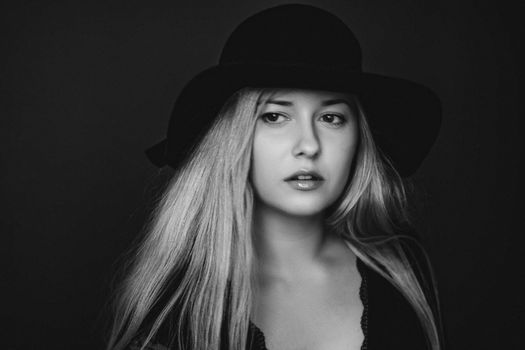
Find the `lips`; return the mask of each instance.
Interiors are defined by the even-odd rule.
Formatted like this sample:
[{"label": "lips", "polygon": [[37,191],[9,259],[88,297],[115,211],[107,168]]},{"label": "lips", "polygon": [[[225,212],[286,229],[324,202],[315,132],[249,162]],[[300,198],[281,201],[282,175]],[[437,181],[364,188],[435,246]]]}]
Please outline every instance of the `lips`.
[{"label": "lips", "polygon": [[320,174],[315,171],[311,170],[305,170],[301,170],[296,172],[290,176],[284,179],[284,181],[323,181],[324,179]]}]

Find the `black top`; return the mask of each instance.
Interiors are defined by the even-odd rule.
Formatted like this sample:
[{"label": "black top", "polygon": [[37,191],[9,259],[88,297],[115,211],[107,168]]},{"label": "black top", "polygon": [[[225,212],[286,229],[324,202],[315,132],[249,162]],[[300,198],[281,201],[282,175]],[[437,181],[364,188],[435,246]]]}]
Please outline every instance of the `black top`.
[{"label": "black top", "polygon": [[[385,349],[421,350],[428,349],[422,327],[415,312],[403,296],[386,279],[357,259],[357,266],[362,278],[359,294],[364,308],[361,320],[361,327],[365,337],[360,350],[381,350]],[[264,333],[254,324],[250,322],[247,350],[275,350],[266,348]]]},{"label": "black top", "polygon": [[[414,310],[403,295],[388,281],[357,258],[357,267],[362,279],[359,293],[364,309],[361,319],[361,326],[364,336],[364,340],[360,350],[384,350],[388,349],[419,350],[429,349],[425,337],[423,329]],[[250,322],[248,335],[247,350],[280,350],[266,348],[264,333],[254,324]],[[153,341],[144,349],[151,350],[173,350],[161,341]],[[140,340],[135,340],[127,350],[140,350]]]}]

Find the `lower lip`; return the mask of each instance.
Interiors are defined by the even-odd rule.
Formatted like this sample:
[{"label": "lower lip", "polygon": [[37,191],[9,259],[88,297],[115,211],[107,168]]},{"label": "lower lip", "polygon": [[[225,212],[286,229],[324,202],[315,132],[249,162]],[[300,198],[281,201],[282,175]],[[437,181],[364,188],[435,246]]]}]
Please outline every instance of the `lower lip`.
[{"label": "lower lip", "polygon": [[305,191],[309,191],[314,190],[318,188],[322,185],[322,180],[288,180],[290,181],[286,181],[291,187],[297,190]]}]

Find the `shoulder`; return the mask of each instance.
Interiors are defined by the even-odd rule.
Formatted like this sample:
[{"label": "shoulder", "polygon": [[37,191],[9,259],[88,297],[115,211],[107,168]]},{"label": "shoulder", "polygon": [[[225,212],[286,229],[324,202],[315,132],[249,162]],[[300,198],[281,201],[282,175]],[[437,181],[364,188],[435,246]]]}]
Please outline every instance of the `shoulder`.
[{"label": "shoulder", "polygon": [[[365,302],[367,303],[367,313],[366,322],[368,329],[368,335],[369,349],[395,348],[412,349],[427,349],[427,343],[424,329],[414,308],[404,295],[387,279],[360,260],[358,260],[358,267],[366,284]],[[431,268],[425,253],[417,238],[408,238],[403,240],[402,245],[404,251],[433,312],[439,317],[437,313],[437,301],[435,295]]]},{"label": "shoulder", "polygon": [[161,343],[155,339],[151,340],[146,343],[146,337],[144,336],[139,336],[134,339],[128,346],[125,350],[173,350],[173,347],[169,347],[168,345]]},{"label": "shoulder", "polygon": [[438,319],[435,321],[439,321],[439,301],[437,297],[437,287],[431,262],[424,246],[419,237],[416,233],[411,233],[401,240],[403,249],[427,300],[434,314]]},{"label": "shoulder", "polygon": [[[141,335],[134,338],[132,342],[126,347],[126,350],[175,350],[179,349],[178,345],[174,344],[170,342],[165,339],[158,339],[158,337],[146,342],[146,335]],[[265,340],[264,335],[260,329],[256,325],[249,321],[249,326],[247,338],[246,349],[249,350],[266,350]],[[221,344],[221,349],[226,349],[225,344]]]},{"label": "shoulder", "polygon": [[362,296],[365,308],[364,323],[367,335],[367,344],[369,349],[397,348],[402,349],[426,349],[426,343],[423,330],[418,319],[417,315],[409,303],[401,293],[386,279],[374,270],[360,262],[360,270],[366,287]]},{"label": "shoulder", "polygon": [[[177,350],[183,347],[179,343],[179,342],[174,335],[175,327],[172,319],[168,317],[163,323],[160,328],[156,331],[150,339],[148,339],[150,327],[143,327],[132,340],[129,345],[124,349],[129,350]],[[188,346],[183,340],[184,346]],[[184,333],[184,337],[188,334]]]}]

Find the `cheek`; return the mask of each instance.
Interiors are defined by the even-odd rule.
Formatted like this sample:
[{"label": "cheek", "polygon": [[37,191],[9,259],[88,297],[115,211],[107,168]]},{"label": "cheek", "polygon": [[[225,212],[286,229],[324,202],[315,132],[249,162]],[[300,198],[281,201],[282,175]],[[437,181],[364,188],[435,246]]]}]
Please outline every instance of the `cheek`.
[{"label": "cheek", "polygon": [[252,183],[256,187],[263,184],[276,176],[275,169],[276,171],[275,165],[279,158],[278,148],[275,143],[269,142],[269,140],[263,136],[256,135],[254,139],[252,151],[251,165],[250,176]]},{"label": "cheek", "polygon": [[341,138],[338,143],[337,140],[332,140],[330,150],[327,150],[330,156],[329,160],[331,164],[330,169],[331,175],[334,180],[333,185],[337,191],[342,191],[348,181],[353,161],[357,152],[357,139],[352,135],[347,138]]}]

